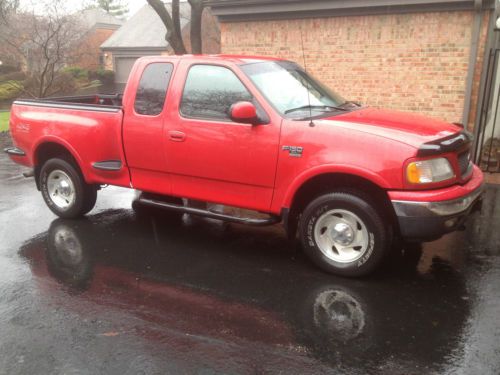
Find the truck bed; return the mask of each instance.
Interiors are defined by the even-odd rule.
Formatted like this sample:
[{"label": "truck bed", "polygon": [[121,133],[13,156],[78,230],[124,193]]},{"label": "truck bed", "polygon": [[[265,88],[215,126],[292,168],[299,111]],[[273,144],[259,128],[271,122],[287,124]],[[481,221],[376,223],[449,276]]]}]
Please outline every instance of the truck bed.
[{"label": "truck bed", "polygon": [[59,97],[55,97],[40,99],[21,99],[14,102],[14,104],[22,105],[23,104],[33,106],[76,109],[84,110],[111,111],[122,110],[122,94],[97,94],[95,95],[69,96]]},{"label": "truck bed", "polygon": [[37,160],[42,157],[44,152],[50,152],[50,148],[61,146],[70,152],[78,164],[87,183],[104,184],[110,184],[122,186],[130,186],[130,179],[122,145],[122,130],[123,112],[121,104],[122,99],[121,95],[89,95],[81,96],[62,97],[41,99],[25,99],[15,101],[12,106],[10,122],[10,130],[15,141],[15,146],[22,150],[26,155],[18,158],[18,162],[29,167],[37,166]]}]

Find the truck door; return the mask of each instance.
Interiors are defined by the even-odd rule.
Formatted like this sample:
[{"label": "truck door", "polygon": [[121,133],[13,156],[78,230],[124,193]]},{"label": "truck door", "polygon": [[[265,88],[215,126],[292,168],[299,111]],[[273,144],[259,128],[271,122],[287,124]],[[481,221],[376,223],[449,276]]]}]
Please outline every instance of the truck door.
[{"label": "truck door", "polygon": [[135,82],[131,78],[130,83],[131,87],[127,87],[127,101],[123,103],[125,110],[123,130],[123,138],[125,153],[130,172],[133,188],[163,194],[171,194],[171,180],[166,170],[166,164],[163,146],[164,109],[169,85],[171,80],[174,65],[169,62],[153,62],[143,61],[137,65],[129,77],[134,77],[141,73],[140,79]]},{"label": "truck door", "polygon": [[170,109],[168,114],[169,120],[164,124],[165,156],[168,170],[172,178],[172,193],[179,196],[258,210],[269,210],[271,203],[277,162],[281,121],[270,122],[262,125],[253,125],[234,122],[230,119],[229,112],[231,105],[239,101],[251,101],[263,112],[263,108],[258,102],[251,90],[249,82],[243,83],[246,77],[240,76],[228,66],[184,60],[180,65],[176,74],[176,98],[177,104]]}]

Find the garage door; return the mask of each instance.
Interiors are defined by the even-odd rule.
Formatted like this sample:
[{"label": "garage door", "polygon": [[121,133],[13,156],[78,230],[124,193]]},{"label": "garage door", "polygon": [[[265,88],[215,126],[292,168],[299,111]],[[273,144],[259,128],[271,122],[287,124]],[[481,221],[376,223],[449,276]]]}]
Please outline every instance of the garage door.
[{"label": "garage door", "polygon": [[118,57],[116,58],[115,59],[115,79],[116,83],[126,83],[130,72],[134,64],[137,59],[137,57]]}]

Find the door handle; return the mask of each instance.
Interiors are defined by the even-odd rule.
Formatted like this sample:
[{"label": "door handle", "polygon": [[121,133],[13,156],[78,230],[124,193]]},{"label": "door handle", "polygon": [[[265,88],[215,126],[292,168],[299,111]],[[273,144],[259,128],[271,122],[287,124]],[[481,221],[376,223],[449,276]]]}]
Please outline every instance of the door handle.
[{"label": "door handle", "polygon": [[185,133],[178,131],[169,131],[169,137],[171,141],[180,142],[184,141],[186,137]]}]

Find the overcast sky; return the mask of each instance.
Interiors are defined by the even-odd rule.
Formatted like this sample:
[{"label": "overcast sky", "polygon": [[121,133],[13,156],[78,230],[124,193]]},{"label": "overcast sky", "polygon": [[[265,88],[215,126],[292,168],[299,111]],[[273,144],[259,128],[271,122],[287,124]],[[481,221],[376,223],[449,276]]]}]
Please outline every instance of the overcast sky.
[{"label": "overcast sky", "polygon": [[141,8],[146,2],[146,0],[130,0],[128,1],[129,11],[129,17],[131,16]]},{"label": "overcast sky", "polygon": [[[89,4],[96,3],[96,1],[90,0],[66,0],[64,3],[66,10],[71,13]],[[146,4],[146,0],[123,0],[122,2],[128,4],[129,12],[128,17],[131,17],[135,13],[145,4]],[[31,8],[35,7],[35,9],[39,7],[42,1],[30,0],[21,0],[21,7]],[[50,0],[44,0],[46,1],[50,3]]]}]

